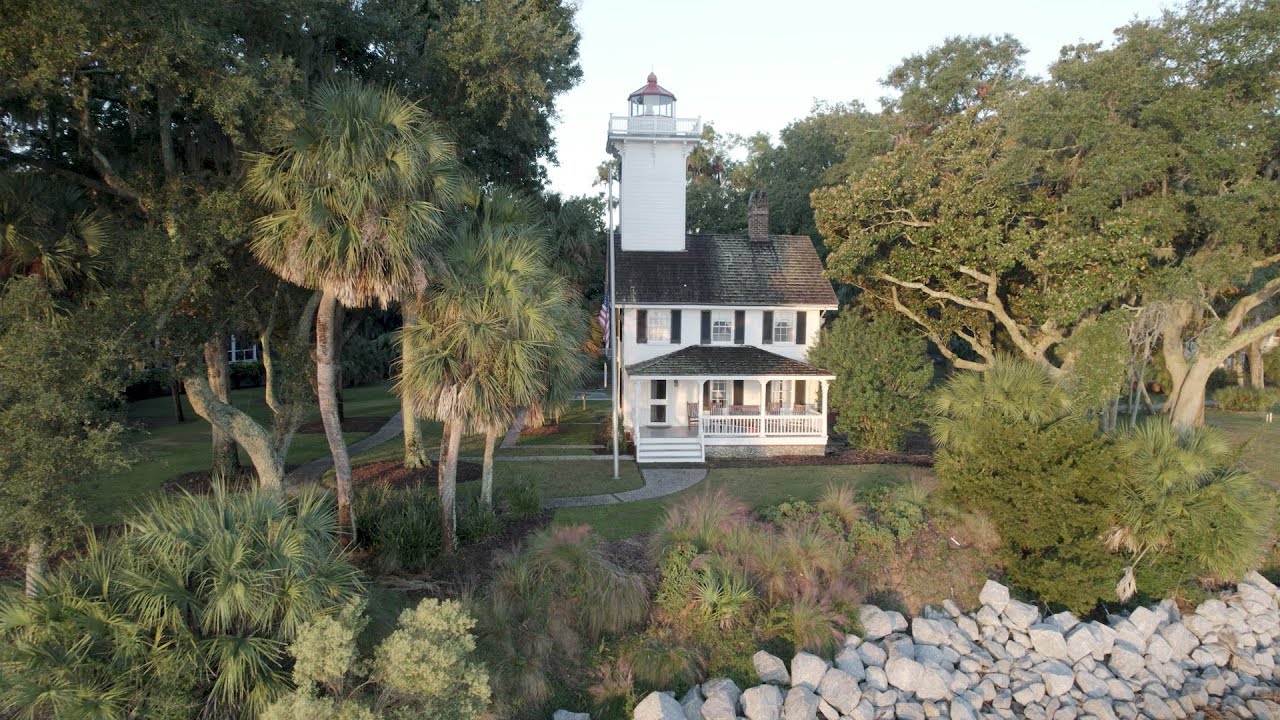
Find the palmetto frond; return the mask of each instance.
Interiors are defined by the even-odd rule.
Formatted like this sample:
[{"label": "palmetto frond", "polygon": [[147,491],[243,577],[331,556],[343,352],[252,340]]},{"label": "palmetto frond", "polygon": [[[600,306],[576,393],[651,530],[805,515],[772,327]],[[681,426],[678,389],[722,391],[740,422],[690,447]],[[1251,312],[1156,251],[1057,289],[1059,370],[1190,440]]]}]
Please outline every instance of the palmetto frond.
[{"label": "palmetto frond", "polygon": [[301,123],[281,129],[266,152],[247,155],[246,185],[272,212],[255,222],[254,253],[262,263],[293,284],[331,291],[346,306],[362,306],[377,302],[385,305],[424,289],[432,272],[430,265],[448,210],[460,200],[464,187],[453,144],[420,107],[396,94],[348,81],[329,84],[316,92]]},{"label": "palmetto frond", "polygon": [[935,443],[943,449],[963,449],[969,441],[976,419],[993,419],[1042,426],[1068,415],[1071,409],[1070,394],[1060,381],[1054,378],[1046,368],[1009,355],[1000,355],[986,372],[964,372],[955,374],[931,397],[930,406],[933,416],[930,427]]},{"label": "palmetto frond", "polygon": [[1255,475],[1236,466],[1234,449],[1218,431],[1206,427],[1177,431],[1166,418],[1152,420],[1132,430],[1120,443],[1130,460],[1130,473],[1123,482],[1116,503],[1116,524],[1105,540],[1114,549],[1122,549],[1136,556],[1135,565],[1147,553],[1173,552],[1189,560],[1201,575],[1217,580],[1237,578],[1258,564],[1271,533],[1275,504],[1274,494]]}]

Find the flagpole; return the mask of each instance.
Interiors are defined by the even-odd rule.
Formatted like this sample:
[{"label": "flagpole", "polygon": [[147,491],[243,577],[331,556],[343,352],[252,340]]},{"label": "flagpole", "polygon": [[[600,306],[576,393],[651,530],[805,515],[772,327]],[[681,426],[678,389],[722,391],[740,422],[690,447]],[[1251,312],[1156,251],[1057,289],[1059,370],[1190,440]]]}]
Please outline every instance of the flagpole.
[{"label": "flagpole", "polygon": [[618,358],[620,339],[616,331],[617,321],[614,256],[613,173],[612,163],[607,163],[608,198],[607,202],[608,222],[608,285],[606,296],[609,312],[609,353],[611,378],[611,426],[613,453],[613,480],[620,480],[619,435],[618,421],[619,413],[619,390],[620,376]]}]

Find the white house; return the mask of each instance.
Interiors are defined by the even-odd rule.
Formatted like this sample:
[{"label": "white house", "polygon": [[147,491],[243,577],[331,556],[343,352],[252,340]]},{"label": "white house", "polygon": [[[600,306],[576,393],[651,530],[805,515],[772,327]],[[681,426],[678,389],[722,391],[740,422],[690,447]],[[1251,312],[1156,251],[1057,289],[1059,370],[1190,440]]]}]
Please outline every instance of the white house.
[{"label": "white house", "polygon": [[621,392],[625,428],[635,442],[638,462],[702,462],[708,456],[749,456],[824,453],[827,440],[827,393],[832,374],[806,361],[827,312],[837,310],[837,300],[809,237],[768,235],[768,203],[763,193],[753,194],[746,237],[685,234],[686,157],[700,137],[700,119],[675,117],[675,95],[658,85],[652,73],[647,84],[629,96],[630,114],[610,117],[608,149],[621,160],[620,227],[615,240],[616,307],[620,334]]}]

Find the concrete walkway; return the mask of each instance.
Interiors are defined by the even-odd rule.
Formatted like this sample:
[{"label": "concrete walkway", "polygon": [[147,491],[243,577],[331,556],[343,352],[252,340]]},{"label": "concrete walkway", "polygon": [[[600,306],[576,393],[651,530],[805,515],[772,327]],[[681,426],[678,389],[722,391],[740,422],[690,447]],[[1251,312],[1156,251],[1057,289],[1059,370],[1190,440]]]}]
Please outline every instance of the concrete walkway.
[{"label": "concrete walkway", "polygon": [[[371,435],[348,446],[348,455],[353,457],[399,436],[402,431],[402,415],[397,411],[384,426]],[[333,464],[332,455],[326,454],[294,469],[285,476],[285,485],[296,485],[318,481]]]},{"label": "concrete walkway", "polygon": [[641,469],[644,485],[640,488],[634,490],[597,495],[554,498],[546,500],[544,506],[551,508],[563,508],[620,504],[669,496],[696,485],[706,477],[707,471],[703,469]]}]

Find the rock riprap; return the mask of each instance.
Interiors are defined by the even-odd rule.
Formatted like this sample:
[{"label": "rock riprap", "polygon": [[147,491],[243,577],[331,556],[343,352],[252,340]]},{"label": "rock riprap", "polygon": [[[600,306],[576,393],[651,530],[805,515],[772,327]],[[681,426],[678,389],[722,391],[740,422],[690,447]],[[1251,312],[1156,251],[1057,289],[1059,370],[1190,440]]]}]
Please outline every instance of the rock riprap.
[{"label": "rock riprap", "polygon": [[[1280,589],[1253,572],[1233,591],[1209,600],[1184,617],[1169,601],[1101,621],[1082,622],[1065,612],[1043,618],[1037,607],[1012,599],[1007,588],[989,581],[980,594],[981,607],[967,615],[949,601],[942,611],[928,608],[908,624],[901,614],[867,605],[858,613],[866,636],[849,636],[830,661],[809,653],[798,653],[789,663],[762,650],[752,658],[759,684],[741,691],[733,681],[718,677],[692,689],[678,702],[671,692],[651,693],[636,706],[635,720],[830,720],[1027,718],[1031,720],[1136,720],[1150,718],[1199,718],[1212,717],[1280,719],[1280,671]],[[586,717],[561,711],[564,720]]]}]

